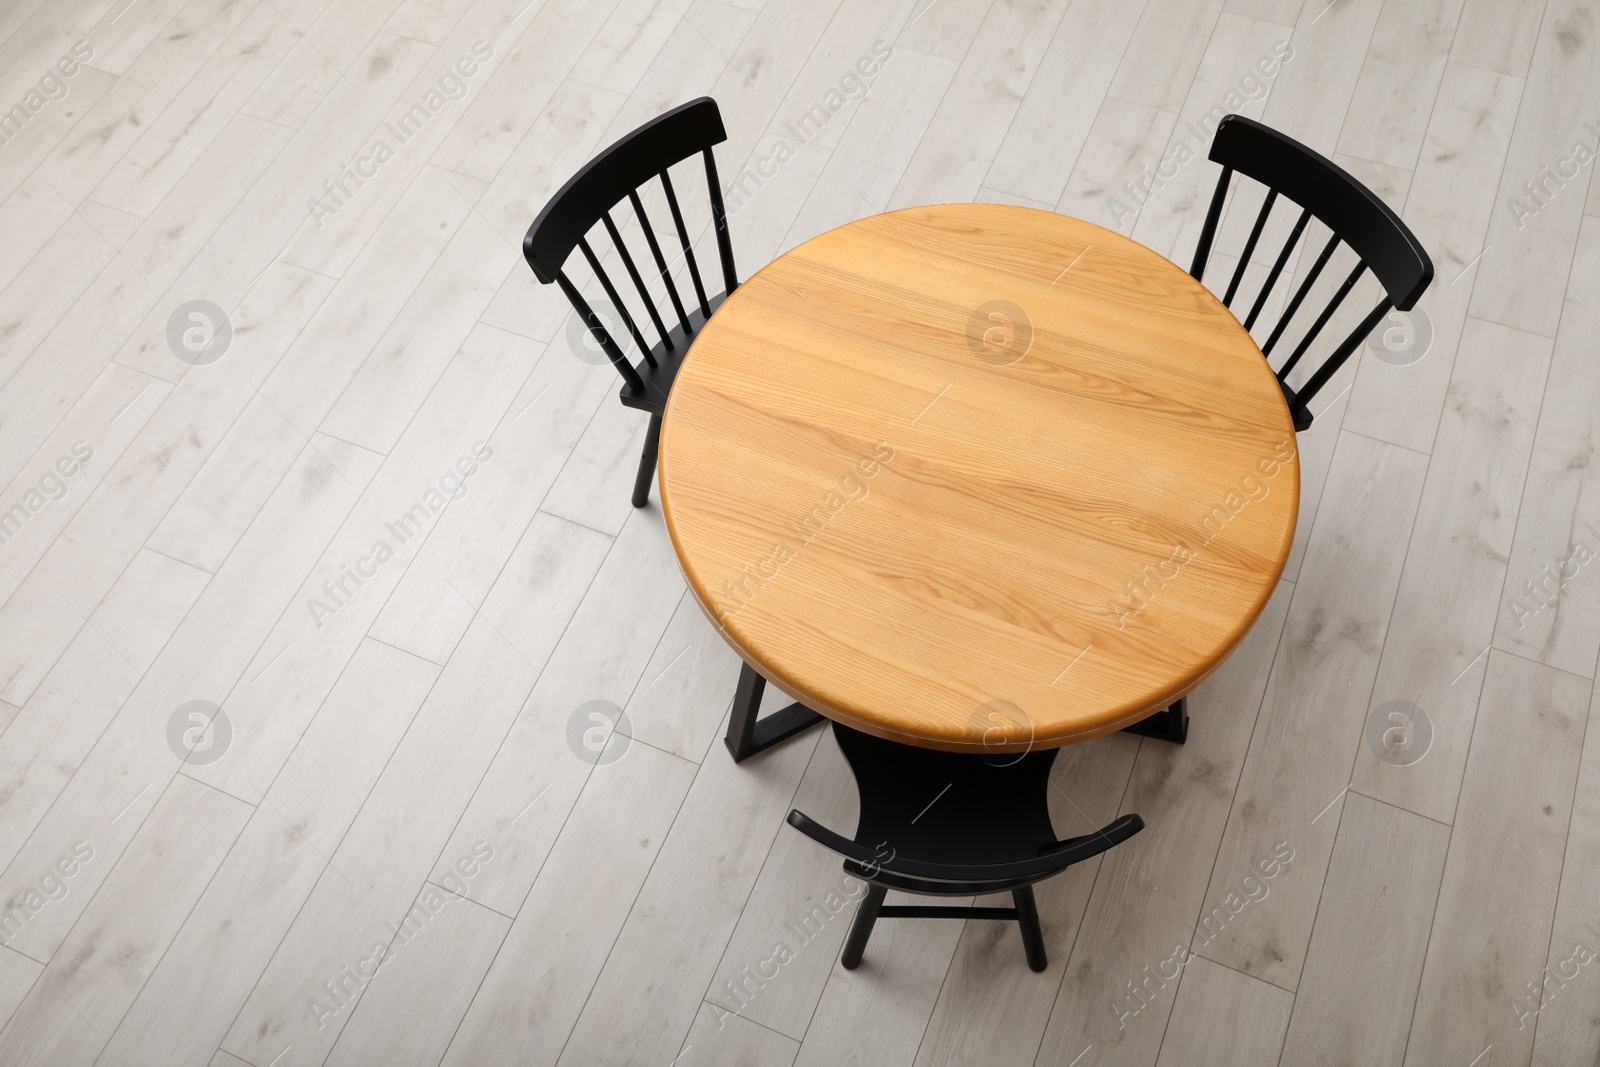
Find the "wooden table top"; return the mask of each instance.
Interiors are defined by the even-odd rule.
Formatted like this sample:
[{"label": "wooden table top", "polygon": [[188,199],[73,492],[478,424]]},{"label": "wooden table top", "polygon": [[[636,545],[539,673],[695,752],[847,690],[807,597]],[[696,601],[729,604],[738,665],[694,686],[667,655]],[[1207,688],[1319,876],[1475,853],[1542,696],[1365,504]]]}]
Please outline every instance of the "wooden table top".
[{"label": "wooden table top", "polygon": [[660,496],[668,529],[691,590],[730,644],[771,683],[820,713],[881,737],[940,749],[1001,751],[1061,745],[1113,732],[1171,704],[1203,680],[1240,642],[1277,585],[1294,535],[1300,480],[1293,424],[1273,373],[1248,333],[1209,291],[1161,255],[1102,227],[1050,212],[991,203],[918,207],[862,219],[814,238],[778,258],[738,288],[697,338],[672,387],[660,438]]}]

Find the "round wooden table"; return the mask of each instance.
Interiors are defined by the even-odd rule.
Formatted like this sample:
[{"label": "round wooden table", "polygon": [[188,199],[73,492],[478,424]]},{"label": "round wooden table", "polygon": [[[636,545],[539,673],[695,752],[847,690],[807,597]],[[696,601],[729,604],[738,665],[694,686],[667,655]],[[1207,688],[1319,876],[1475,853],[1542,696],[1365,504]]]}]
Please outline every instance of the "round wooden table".
[{"label": "round wooden table", "polygon": [[[1207,289],[1165,258],[1112,231],[1055,213],[997,204],[953,204],[899,210],[838,227],[785,253],[736,289],[695,340],[671,390],[660,438],[660,497],[667,526],[690,589],[746,665],[728,743],[738,759],[815,721],[808,708],[862,731],[913,745],[959,751],[1012,751],[1074,743],[1124,728],[1176,704],[1235,649],[1274,591],[1292,545],[1300,475],[1292,420],[1273,372],[1246,330]],[[799,702],[781,715],[754,722],[765,680]]]}]

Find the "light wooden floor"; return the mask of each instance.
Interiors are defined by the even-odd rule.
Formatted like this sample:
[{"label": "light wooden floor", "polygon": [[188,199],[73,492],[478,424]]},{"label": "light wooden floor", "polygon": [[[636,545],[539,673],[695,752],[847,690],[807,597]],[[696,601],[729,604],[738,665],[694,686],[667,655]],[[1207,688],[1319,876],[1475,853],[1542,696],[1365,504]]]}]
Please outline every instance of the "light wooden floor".
[{"label": "light wooden floor", "polygon": [[[1579,0],[206,0],[6,0],[0,17],[0,150],[0,514],[0,853],[0,1063],[63,1065],[537,1064],[1572,1065],[1600,1054],[1600,731],[1589,735],[1600,625],[1600,358],[1600,190],[1588,155],[1600,134],[1600,25]],[[836,223],[903,204],[980,199],[1036,204],[1116,227],[1186,265],[1216,171],[1203,157],[1206,115],[1242,109],[1330,154],[1399,209],[1432,254],[1431,349],[1410,364],[1363,351],[1314,404],[1296,546],[1278,596],[1234,657],[1195,695],[1186,747],[1117,735],[1062,752],[1052,796],[1063,835],[1137,810],[1149,828],[1122,848],[1041,887],[1050,970],[1028,972],[1014,928],[994,922],[884,920],[856,973],[835,963],[849,918],[838,862],[781,822],[791,805],[848,831],[856,803],[838,748],[819,730],[736,768],[718,741],[738,665],[687,597],[657,510],[627,503],[645,420],[615,403],[616,375],[573,342],[560,294],[537,286],[517,253],[524,228],[552,191],[596,149],[666,107],[708,92],[720,101],[730,135],[717,154],[725,183],[743,182],[732,226],[742,272]],[[221,360],[192,366],[168,343],[168,321],[193,299],[220,306],[233,332]],[[619,760],[591,767],[568,744],[592,700],[626,707],[631,737]],[[1369,743],[1398,699],[1424,710],[1433,738],[1422,761],[1396,767]],[[1241,193],[1213,256],[1213,284],[1235,262],[1253,211]],[[190,700],[226,714],[185,763]],[[1173,157],[1148,199],[1126,186]],[[703,196],[689,219],[706,248]]]}]

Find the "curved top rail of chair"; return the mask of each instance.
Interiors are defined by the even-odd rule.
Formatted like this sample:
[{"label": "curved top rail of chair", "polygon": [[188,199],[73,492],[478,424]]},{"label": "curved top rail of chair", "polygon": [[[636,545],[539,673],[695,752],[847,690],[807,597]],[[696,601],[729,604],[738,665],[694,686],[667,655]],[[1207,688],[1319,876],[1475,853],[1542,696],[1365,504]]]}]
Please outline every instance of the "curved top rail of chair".
[{"label": "curved top rail of chair", "polygon": [[665,112],[621,138],[588,162],[553,196],[528,229],[522,245],[525,258],[541,283],[551,283],[582,236],[611,208],[652,177],[671,166],[726,140],[725,129],[716,103],[711,97],[700,97]]},{"label": "curved top rail of chair", "polygon": [[1229,114],[1219,123],[1208,158],[1274,189],[1293,190],[1292,199],[1318,219],[1338,230],[1344,239],[1369,266],[1400,311],[1410,310],[1431,282],[1435,268],[1420,241],[1389,206],[1345,170],[1295,139],[1242,115]]},{"label": "curved top rail of chair", "polygon": [[1123,815],[1096,832],[1056,842],[1037,856],[1012,861],[982,864],[954,864],[931,862],[896,856],[886,860],[870,849],[853,841],[818,823],[799,810],[791,809],[786,821],[792,826],[831,850],[866,868],[928,881],[968,883],[1042,879],[1113,847],[1141,831],[1145,824],[1138,814]]}]

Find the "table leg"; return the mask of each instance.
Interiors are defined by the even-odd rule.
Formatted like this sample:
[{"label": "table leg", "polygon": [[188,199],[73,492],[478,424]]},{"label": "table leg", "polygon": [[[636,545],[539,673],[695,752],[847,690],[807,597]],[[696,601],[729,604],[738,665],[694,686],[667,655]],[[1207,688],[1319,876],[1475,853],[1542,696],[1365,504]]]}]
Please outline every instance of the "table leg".
[{"label": "table leg", "polygon": [[742,664],[725,742],[736,763],[744,760],[823,720],[822,716],[797,702],[761,719],[757,718],[766,683],[764,678],[747,664]]},{"label": "table leg", "polygon": [[1189,722],[1186,706],[1186,698],[1181,698],[1178,702],[1163,711],[1154,714],[1126,728],[1121,731],[1179,744],[1185,743]]}]

